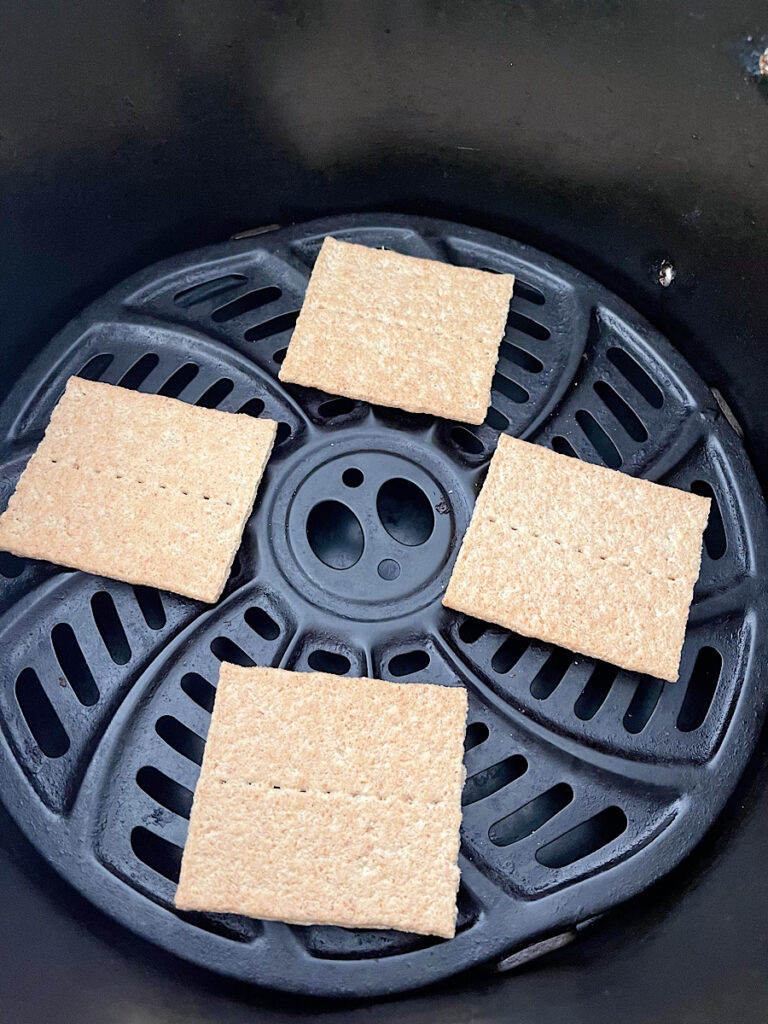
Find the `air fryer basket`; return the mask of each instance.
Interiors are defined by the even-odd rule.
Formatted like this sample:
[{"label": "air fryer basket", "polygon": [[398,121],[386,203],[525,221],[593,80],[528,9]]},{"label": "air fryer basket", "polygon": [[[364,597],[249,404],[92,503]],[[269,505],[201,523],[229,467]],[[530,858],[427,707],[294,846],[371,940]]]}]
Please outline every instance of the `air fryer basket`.
[{"label": "air fryer basket", "polygon": [[[200,404],[279,420],[277,444],[224,597],[214,606],[3,555],[0,640],[6,683],[0,695],[6,804],[46,860],[105,911],[158,945],[224,975],[297,992],[345,996],[378,995],[429,983],[478,963],[501,960],[577,925],[647,887],[689,852],[720,811],[753,749],[766,705],[766,678],[755,670],[765,656],[764,600],[758,580],[768,567],[763,506],[743,448],[708,390],[665,340],[625,304],[582,274],[528,247],[448,222],[371,214],[337,218],[239,240],[166,261],[128,280],[85,311],[41,354],[0,411],[3,445],[2,494],[6,500],[71,373]],[[457,936],[450,942],[391,932],[306,927],[176,911],[172,900],[221,660],[421,681],[465,683],[470,693]],[[562,452],[713,497],[713,505],[677,684],[637,676],[444,610],[440,599],[500,431],[509,431]],[[485,424],[474,428],[281,384],[276,378],[314,260],[324,235],[516,275],[517,282]]]}]

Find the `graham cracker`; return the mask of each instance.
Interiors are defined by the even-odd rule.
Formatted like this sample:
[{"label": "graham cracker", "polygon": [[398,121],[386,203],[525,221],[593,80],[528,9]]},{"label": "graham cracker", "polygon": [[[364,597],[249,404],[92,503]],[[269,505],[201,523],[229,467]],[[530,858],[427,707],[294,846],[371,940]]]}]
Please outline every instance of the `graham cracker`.
[{"label": "graham cracker", "polygon": [[297,323],[279,374],[280,379],[356,399],[475,424],[483,423],[490,401],[491,383],[507,317],[515,277],[421,259],[326,238],[317,258]]},{"label": "graham cracker", "polygon": [[702,539],[711,500],[557,454],[546,448],[501,435],[442,603],[448,607],[624,668],[671,681],[677,679],[689,608],[700,567]]},{"label": "graham cracker", "polygon": [[191,406],[175,399],[139,393],[103,383],[72,377],[52,414],[46,433],[22,474],[5,513],[0,518],[0,547],[17,555],[42,559],[131,583],[154,586],[208,602],[215,602],[223,589],[275,437],[276,422]]},{"label": "graham cracker", "polygon": [[325,673],[299,673],[262,667],[244,668],[223,662],[200,777],[195,793],[176,900],[178,908],[239,914],[294,923],[396,929],[451,938],[455,931],[463,756],[467,695],[464,688],[341,677]]}]

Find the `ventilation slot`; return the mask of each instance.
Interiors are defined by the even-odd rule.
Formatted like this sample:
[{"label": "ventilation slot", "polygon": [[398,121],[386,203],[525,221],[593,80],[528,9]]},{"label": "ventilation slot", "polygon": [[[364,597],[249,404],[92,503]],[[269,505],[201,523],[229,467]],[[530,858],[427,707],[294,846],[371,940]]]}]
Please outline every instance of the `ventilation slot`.
[{"label": "ventilation slot", "polygon": [[477,773],[466,780],[462,797],[462,806],[467,806],[490,796],[522,776],[526,771],[528,766],[525,758],[520,755],[514,755],[498,763]]},{"label": "ventilation slot", "polygon": [[578,458],[576,451],[565,437],[561,436],[556,436],[552,438],[551,445],[554,451],[559,454],[575,458]]},{"label": "ventilation slot", "polygon": [[530,640],[512,632],[504,641],[492,658],[491,665],[494,672],[501,674],[505,674],[511,670],[526,650]]},{"label": "ventilation slot", "polygon": [[469,724],[466,729],[464,744],[465,753],[480,745],[488,739],[489,735],[489,728],[484,722],[475,722]]},{"label": "ventilation slot", "polygon": [[158,735],[174,750],[190,761],[198,765],[202,763],[205,742],[203,738],[172,716],[163,716],[157,722],[155,728]]},{"label": "ventilation slot", "polygon": [[703,724],[711,706],[722,670],[722,657],[716,649],[706,646],[701,648],[697,656],[686,691],[683,703],[677,719],[677,728],[684,733],[695,731]]},{"label": "ventilation slot", "polygon": [[483,443],[469,430],[460,426],[456,426],[450,432],[450,440],[462,451],[470,455],[479,455],[483,453],[484,449]]},{"label": "ventilation slot", "polygon": [[255,662],[240,647],[227,637],[220,636],[211,641],[210,648],[213,654],[219,661],[231,663],[243,667],[255,667]]},{"label": "ventilation slot", "polygon": [[597,381],[594,385],[594,390],[603,403],[621,425],[630,438],[639,443],[645,442],[648,437],[648,432],[639,418],[632,409],[610,385],[603,381]]},{"label": "ventilation slot", "polygon": [[513,329],[525,334],[534,339],[544,341],[550,338],[550,332],[545,326],[530,318],[510,308],[510,310],[507,321],[507,330]]},{"label": "ventilation slot", "polygon": [[280,298],[282,293],[280,288],[276,286],[268,286],[250,291],[220,307],[213,312],[211,318],[215,323],[224,323],[254,311]]},{"label": "ventilation slot", "polygon": [[544,305],[546,300],[544,294],[535,286],[516,277],[513,288],[513,297],[512,302],[516,299],[522,299],[536,305]]},{"label": "ventilation slot", "polygon": [[344,675],[350,670],[351,666],[350,660],[345,655],[330,651],[318,649],[313,651],[308,658],[308,666],[315,671],[329,673],[339,675]]},{"label": "ventilation slot", "polygon": [[532,835],[572,802],[574,794],[572,788],[566,783],[561,783],[554,786],[527,803],[511,814],[494,823],[489,830],[489,838],[494,845],[502,847],[511,845]]},{"label": "ventilation slot", "polygon": [[157,393],[163,396],[175,398],[179,396],[182,392],[195,378],[199,371],[198,365],[193,363],[187,363],[174,372],[161,387]]},{"label": "ventilation slot", "polygon": [[508,360],[529,373],[540,373],[543,369],[543,363],[536,357],[516,345],[502,341],[499,350],[500,358]]},{"label": "ventilation slot", "polygon": [[242,275],[234,274],[220,277],[180,291],[174,297],[174,302],[182,308],[189,308],[199,303],[209,301],[240,289],[247,278]]},{"label": "ventilation slot", "polygon": [[324,419],[332,419],[347,415],[357,408],[358,403],[351,399],[340,397],[323,402],[317,409],[318,416]]},{"label": "ventilation slot", "polygon": [[614,841],[627,829],[627,817],[620,808],[612,806],[595,815],[541,848],[536,852],[536,859],[544,866],[555,869],[563,868],[592,854]]},{"label": "ventilation slot", "polygon": [[458,635],[462,642],[466,644],[473,644],[484,635],[488,628],[487,624],[478,619],[470,618],[466,618],[460,625],[458,629]]},{"label": "ventilation slot", "polygon": [[312,508],[307,518],[306,531],[308,543],[313,552],[319,560],[332,569],[347,570],[357,563],[362,554],[364,546],[364,537],[361,525],[356,515],[346,506],[335,500],[327,500],[319,503]]},{"label": "ventilation slot", "polygon": [[272,359],[276,364],[281,365],[283,362],[287,353],[287,347],[283,347],[273,353]]},{"label": "ventilation slot", "polygon": [[566,651],[558,649],[550,655],[531,683],[530,691],[533,697],[539,700],[547,699],[554,691],[562,680],[572,662],[572,656]]},{"label": "ventilation slot", "polygon": [[393,478],[383,484],[378,492],[376,506],[381,523],[388,534],[400,544],[412,547],[419,546],[425,543],[431,535],[434,527],[434,514],[429,500],[423,491],[414,483],[403,478]]},{"label": "ventilation slot", "polygon": [[180,681],[181,690],[195,703],[205,711],[212,712],[215,700],[216,690],[214,686],[198,673],[191,672],[185,674]]},{"label": "ventilation slot", "polygon": [[81,378],[92,381],[98,381],[113,361],[113,355],[109,353],[104,353],[91,358],[81,369],[77,375]]},{"label": "ventilation slot", "polygon": [[575,704],[574,711],[577,717],[583,721],[589,721],[595,716],[606,699],[614,683],[618,670],[612,666],[601,662],[594,669],[584,689]]},{"label": "ventilation slot", "polygon": [[662,407],[664,399],[661,391],[648,375],[632,357],[624,350],[613,346],[607,353],[608,359],[612,362],[625,379],[644,400],[654,408],[658,409]]},{"label": "ventilation slot", "polygon": [[25,668],[18,676],[15,686],[16,700],[26,723],[41,752],[48,758],[57,758],[63,756],[69,748],[70,744],[69,738],[61,722],[36,673],[30,668]]},{"label": "ventilation slot", "polygon": [[234,390],[234,384],[232,380],[228,378],[222,378],[217,381],[206,390],[197,400],[195,404],[196,406],[210,409],[218,407],[223,400]]},{"label": "ventilation slot", "polygon": [[181,865],[182,849],[153,832],[141,826],[136,826],[131,833],[131,846],[136,857],[152,870],[174,883],[178,883]]},{"label": "ventilation slot", "polygon": [[138,389],[144,382],[159,363],[159,357],[153,353],[148,353],[140,358],[120,379],[118,383],[121,387],[132,390]]},{"label": "ventilation slot", "polygon": [[578,410],[575,415],[576,421],[594,449],[603,461],[609,468],[616,469],[622,465],[622,459],[620,453],[606,432],[593,416],[587,410]]},{"label": "ventilation slot", "polygon": [[193,796],[192,791],[172,779],[154,767],[144,766],[137,772],[136,781],[139,787],[153,800],[173,813],[185,819],[189,819]]},{"label": "ventilation slot", "polygon": [[122,665],[127,664],[131,657],[131,650],[124,630],[111,595],[104,591],[98,591],[91,599],[91,607],[95,624],[111,658],[117,664]]},{"label": "ventilation slot", "polygon": [[528,401],[529,395],[525,389],[515,382],[496,372],[493,379],[492,386],[492,390],[498,392],[517,404],[522,404]]},{"label": "ventilation slot", "polygon": [[265,640],[272,641],[276,639],[280,634],[280,628],[275,620],[264,610],[258,607],[252,607],[247,609],[244,615],[245,622],[251,629]]},{"label": "ventilation slot", "polygon": [[166,617],[159,591],[155,588],[140,585],[136,585],[133,589],[139,608],[146,623],[152,630],[160,630],[166,625]]},{"label": "ventilation slot", "polygon": [[299,312],[297,310],[279,315],[246,330],[244,336],[247,341],[256,343],[283,332],[292,329],[295,325]]},{"label": "ventilation slot", "polygon": [[250,398],[238,411],[239,413],[248,415],[257,418],[263,413],[265,406],[263,401],[257,398]]},{"label": "ventilation slot", "polygon": [[4,552],[0,552],[0,575],[8,579],[13,579],[18,577],[24,570],[26,564],[24,560],[11,554]]},{"label": "ventilation slot", "polygon": [[495,430],[502,432],[506,430],[509,426],[509,419],[493,407],[489,407],[485,421],[488,426]]},{"label": "ventilation slot", "polygon": [[414,650],[400,654],[392,658],[389,663],[388,670],[390,674],[398,678],[411,675],[421,671],[429,665],[430,661],[430,656],[426,651],[420,650]]},{"label": "ventilation slot", "polygon": [[52,628],[51,639],[54,652],[63,672],[79,702],[87,707],[98,703],[99,691],[73,630],[69,624],[61,623]]},{"label": "ventilation slot", "polygon": [[704,481],[695,481],[691,486],[691,490],[698,495],[710,498],[712,503],[710,509],[709,519],[704,535],[704,546],[709,557],[713,560],[719,560],[725,553],[727,549],[727,539],[719,504],[713,489],[710,484]]},{"label": "ventilation slot", "polygon": [[632,699],[623,719],[624,728],[631,734],[638,734],[646,727],[657,705],[665,687],[664,681],[653,678],[644,678],[638,684]]},{"label": "ventilation slot", "polygon": [[292,434],[292,429],[289,423],[283,422],[279,422],[277,427],[275,439],[275,447],[280,446],[290,438]]}]

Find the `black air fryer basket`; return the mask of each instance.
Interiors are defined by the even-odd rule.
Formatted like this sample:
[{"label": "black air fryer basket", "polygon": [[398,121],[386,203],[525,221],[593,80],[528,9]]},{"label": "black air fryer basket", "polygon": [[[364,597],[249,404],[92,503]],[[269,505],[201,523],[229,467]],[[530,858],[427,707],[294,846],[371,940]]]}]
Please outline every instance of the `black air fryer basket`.
[{"label": "black air fryer basket", "polygon": [[[480,3],[384,5],[225,4],[0,9],[0,35],[16,42],[0,96],[2,390],[0,408],[0,507],[4,507],[71,374],[278,421],[277,441],[223,597],[215,606],[0,554],[0,591],[3,967],[8,1022],[292,1019],[309,1013],[421,1020],[649,1021],[764,1021],[768,1015],[767,892],[760,868],[768,836],[761,732],[765,716],[768,525],[763,497],[768,362],[765,358],[768,94],[760,76],[761,28],[716,7]],[[175,910],[172,901],[221,661],[465,685],[469,691],[457,936],[449,941],[389,931],[310,927]],[[522,437],[563,453],[713,498],[677,684],[636,675],[450,612],[440,600],[500,432]],[[277,381],[321,239],[327,236],[517,277],[487,418],[479,428],[376,406]]]}]

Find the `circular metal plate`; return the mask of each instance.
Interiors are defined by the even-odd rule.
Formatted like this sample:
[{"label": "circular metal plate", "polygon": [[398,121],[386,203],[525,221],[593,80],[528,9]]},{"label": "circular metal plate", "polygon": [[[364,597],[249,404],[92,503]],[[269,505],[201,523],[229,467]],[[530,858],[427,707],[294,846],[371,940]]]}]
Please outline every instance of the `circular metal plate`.
[{"label": "circular metal plate", "polygon": [[[689,852],[717,815],[748,759],[766,710],[764,599],[758,581],[768,570],[764,505],[743,449],[703,383],[658,333],[617,298],[576,271],[540,253],[488,233],[439,221],[372,215],[323,221],[214,247],[156,265],[119,286],[69,325],[23,376],[0,412],[3,508],[71,373],[223,409],[278,419],[279,438],[224,596],[215,607],[38,563],[0,556],[0,636],[3,799],[43,858],[105,912],[158,945],[223,975],[297,992],[360,996],[405,990],[522,951],[640,892]],[[175,911],[173,893],[221,660],[466,685],[470,696],[457,936],[450,942],[394,932],[298,926]],[[497,438],[502,430],[582,458],[714,497],[678,684],[640,677],[451,613],[439,603]],[[317,251],[325,234],[420,256],[516,274],[517,282],[486,423],[478,429],[279,384],[276,377]]]}]

